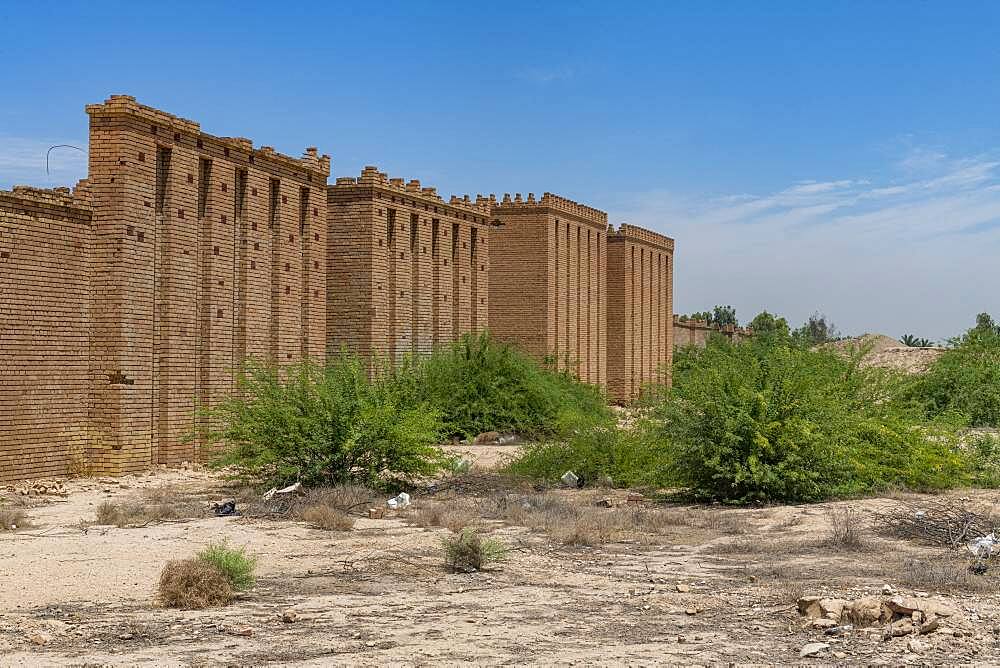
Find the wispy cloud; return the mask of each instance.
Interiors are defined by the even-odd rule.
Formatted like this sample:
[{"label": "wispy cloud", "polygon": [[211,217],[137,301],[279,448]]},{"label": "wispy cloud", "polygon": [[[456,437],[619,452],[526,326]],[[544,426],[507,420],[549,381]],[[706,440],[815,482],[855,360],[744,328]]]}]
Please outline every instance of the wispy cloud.
[{"label": "wispy cloud", "polygon": [[567,66],[554,66],[550,67],[533,67],[522,70],[516,74],[517,78],[526,81],[536,84],[548,84],[556,81],[572,79],[576,75],[576,71],[573,67]]},{"label": "wispy cloud", "polygon": [[953,158],[939,152],[914,150],[886,168],[883,179],[843,179],[832,181],[799,181],[770,194],[687,197],[664,191],[638,194],[612,216],[664,232],[677,240],[675,299],[678,311],[700,310],[718,303],[734,303],[746,319],[765,308],[802,320],[815,309],[824,310],[847,332],[878,331],[897,336],[910,331],[933,338],[945,338],[968,326],[977,311],[992,310],[1000,316],[1000,264],[994,259],[1000,251],[1000,161],[989,155]]},{"label": "wispy cloud", "polygon": [[78,147],[86,151],[87,147],[87,140],[58,138],[40,139],[5,136],[0,135],[0,188],[8,189],[14,184],[23,184],[47,187],[59,185],[73,185],[78,180],[86,176],[87,166],[87,155],[74,149],[54,148],[49,155],[49,174],[46,176],[46,153],[51,146],[66,144]]}]

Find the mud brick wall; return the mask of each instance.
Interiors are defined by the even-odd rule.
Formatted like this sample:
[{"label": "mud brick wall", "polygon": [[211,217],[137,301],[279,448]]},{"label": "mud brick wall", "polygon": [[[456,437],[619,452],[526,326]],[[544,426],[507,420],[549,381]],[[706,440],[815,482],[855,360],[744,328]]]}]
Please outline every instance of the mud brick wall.
[{"label": "mud brick wall", "polygon": [[674,241],[668,237],[631,225],[624,224],[616,231],[612,230],[608,237],[608,269],[607,276],[609,307],[607,314],[607,325],[609,345],[608,366],[608,393],[614,400],[626,402],[638,396],[643,386],[652,383],[669,383],[672,361],[674,329],[672,286]]},{"label": "mud brick wall", "polygon": [[342,349],[362,355],[376,355],[399,362],[405,355],[429,353],[435,346],[452,342],[465,333],[483,331],[488,322],[490,249],[488,219],[489,207],[475,205],[466,197],[444,201],[433,188],[421,186],[418,180],[391,179],[373,167],[366,167],[358,178],[341,177],[328,190],[328,353],[334,355]]},{"label": "mud brick wall", "polygon": [[324,354],[326,333],[326,200],[323,192],[330,160],[309,148],[303,158],[289,158],[268,147],[254,148],[250,140],[216,137],[203,133],[198,124],[143,105],[127,96],[113,96],[103,103],[86,107],[91,121],[89,169],[94,211],[92,378],[94,382],[93,426],[97,437],[96,463],[103,471],[116,472],[198,458],[200,444],[187,438],[196,428],[196,409],[216,403],[234,390],[234,373],[249,356],[285,364]]},{"label": "mud brick wall", "polygon": [[604,278],[607,268],[607,213],[546,192],[538,201],[530,192],[527,198],[505,195],[500,202],[493,197],[488,200],[492,215],[500,224],[491,234],[492,260],[490,274],[490,330],[494,335],[519,347],[539,360],[575,374],[583,381],[600,385],[607,383],[607,289]]},{"label": "mud brick wall", "polygon": [[68,189],[50,190],[16,187],[13,192],[0,191],[0,482],[72,473],[84,462],[89,445],[90,365],[90,256],[92,240],[91,213],[84,184],[72,196]]}]

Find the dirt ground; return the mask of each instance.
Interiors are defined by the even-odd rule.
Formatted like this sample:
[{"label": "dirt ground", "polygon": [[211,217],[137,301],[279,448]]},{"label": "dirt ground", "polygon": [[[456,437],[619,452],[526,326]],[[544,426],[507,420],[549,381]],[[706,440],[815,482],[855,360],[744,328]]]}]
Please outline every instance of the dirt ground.
[{"label": "dirt ground", "polygon": [[[901,503],[899,498],[751,509],[660,504],[628,498],[626,491],[504,489],[501,481],[474,469],[472,475],[438,485],[431,493],[415,494],[412,509],[381,519],[358,518],[351,531],[323,531],[282,517],[214,517],[207,511],[210,502],[233,494],[218,476],[198,470],[164,470],[116,479],[84,479],[66,482],[67,496],[24,497],[0,490],[7,504],[23,504],[34,527],[0,533],[0,661],[4,666],[93,665],[380,665],[531,664],[536,665],[791,664],[990,664],[1000,662],[1000,589],[992,572],[968,576],[963,558],[946,550],[873,535],[871,513]],[[157,579],[166,560],[185,557],[221,537],[259,556],[258,584],[228,607],[196,611],[163,608],[156,600]],[[795,605],[803,594],[839,597],[881,596],[886,586],[896,593],[947,603],[958,611],[944,632],[883,640],[881,629],[854,629],[837,636],[809,626]],[[91,524],[101,502],[140,499],[156,490],[190,494],[199,504],[191,517],[126,528]],[[441,541],[451,530],[433,524],[461,526],[467,522],[511,548],[505,560],[477,573],[450,573],[444,566]],[[829,538],[847,508],[861,544],[837,544]],[[958,492],[988,511],[1000,500],[996,492]],[[829,645],[813,657],[799,657],[803,647],[815,641]],[[284,623],[282,612],[292,609],[298,618]],[[504,454],[487,451],[486,462]]]}]

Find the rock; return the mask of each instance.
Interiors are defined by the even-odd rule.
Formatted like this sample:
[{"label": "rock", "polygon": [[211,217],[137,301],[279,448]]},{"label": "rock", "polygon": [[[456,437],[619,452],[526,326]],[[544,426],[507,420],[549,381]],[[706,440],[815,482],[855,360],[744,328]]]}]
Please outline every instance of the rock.
[{"label": "rock", "polygon": [[911,616],[915,612],[920,612],[927,618],[932,614],[941,617],[950,617],[956,615],[957,611],[949,605],[942,602],[930,599],[926,599],[897,595],[890,598],[886,601],[886,606],[894,613],[907,616]]},{"label": "rock", "polygon": [[476,445],[499,444],[501,436],[497,431],[482,432],[474,438],[473,444]]},{"label": "rock", "polygon": [[802,658],[815,656],[828,649],[829,649],[830,645],[826,643],[818,643],[810,643],[801,648],[799,656]]},{"label": "rock", "polygon": [[816,596],[803,596],[798,601],[798,610],[801,615],[812,618],[818,618],[823,616],[820,604],[822,597]]},{"label": "rock", "polygon": [[368,513],[369,519],[380,519],[384,518],[385,512],[383,508],[380,507],[376,508],[369,508]]},{"label": "rock", "polygon": [[610,508],[614,507],[614,502],[613,498],[609,497],[598,500],[595,502],[595,506],[599,507]]},{"label": "rock", "polygon": [[925,651],[930,648],[929,644],[916,639],[911,639],[907,644],[907,649],[914,653],[919,654]]},{"label": "rock", "polygon": [[577,487],[579,482],[579,478],[573,471],[567,471],[561,476],[560,480],[568,487]]},{"label": "rock", "polygon": [[282,612],[282,622],[287,623],[293,623],[297,621],[298,615],[296,611],[292,609],[289,609]]},{"label": "rock", "polygon": [[31,643],[39,646],[48,644],[51,640],[51,636],[45,633],[36,631],[29,634],[28,638]]},{"label": "rock", "polygon": [[823,617],[834,620],[839,623],[841,618],[842,613],[847,602],[842,599],[824,598],[819,601],[819,606]]},{"label": "rock", "polygon": [[888,584],[884,584],[882,587],[881,591],[883,595],[891,595],[895,593],[893,588]]},{"label": "rock", "polygon": [[844,659],[848,656],[847,655],[846,653],[837,651],[838,652],[833,652],[833,656],[838,659]]},{"label": "rock", "polygon": [[837,626],[837,621],[827,618],[817,618],[812,620],[808,623],[812,628],[823,629],[827,629],[832,628]]},{"label": "rock", "polygon": [[882,620],[887,620],[890,614],[888,610],[883,607],[882,600],[876,597],[864,597],[851,602],[845,607],[841,617],[859,627],[863,627],[875,624]]},{"label": "rock", "polygon": [[636,492],[629,492],[625,501],[629,504],[641,504],[646,498],[641,494]]},{"label": "rock", "polygon": [[685,613],[690,616],[696,615],[698,611],[697,609],[693,608],[689,608],[685,610]]},{"label": "rock", "polygon": [[691,591],[690,585],[684,584],[676,584],[676,591],[680,593],[687,593]]},{"label": "rock", "polygon": [[914,631],[914,627],[912,621],[909,619],[903,619],[896,622],[893,622],[886,626],[883,636],[887,638],[894,637],[902,637],[908,635],[912,635]]},{"label": "rock", "polygon": [[923,622],[919,628],[919,633],[923,635],[936,631],[940,625],[940,619],[935,615],[931,615],[930,618]]}]

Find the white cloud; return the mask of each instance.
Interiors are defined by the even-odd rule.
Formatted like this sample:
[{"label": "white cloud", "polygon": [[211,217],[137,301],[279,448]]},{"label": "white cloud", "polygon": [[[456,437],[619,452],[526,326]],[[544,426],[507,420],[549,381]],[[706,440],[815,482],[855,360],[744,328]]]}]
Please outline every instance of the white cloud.
[{"label": "white cloud", "polygon": [[[54,146],[66,144],[77,147],[86,152],[87,146],[86,140],[58,139],[38,139],[18,137],[0,136],[0,188],[8,189],[12,186],[21,184],[48,187],[64,185],[74,185],[78,179],[86,178],[87,166],[87,158],[86,153],[70,148],[50,148]],[[46,174],[46,152],[49,152],[49,174]]]},{"label": "white cloud", "polygon": [[[985,156],[953,159],[936,152],[918,151],[888,168],[883,179],[796,182],[774,193],[759,195],[740,194],[709,198],[686,197],[662,191],[638,194],[612,214],[611,218],[646,226],[676,238],[675,306],[679,312],[700,310],[731,302],[746,320],[764,308],[786,314],[797,323],[817,309],[824,311],[847,333],[878,331],[897,337],[908,332],[943,340],[969,326],[978,311],[990,310],[1000,317],[1000,264],[994,260],[1000,250],[1000,162]],[[890,180],[901,169],[912,176],[901,181]]]},{"label": "white cloud", "polygon": [[553,66],[551,67],[534,67],[528,68],[517,73],[517,78],[536,84],[546,84],[561,80],[565,80],[573,78],[576,73],[574,67],[564,66]]}]

